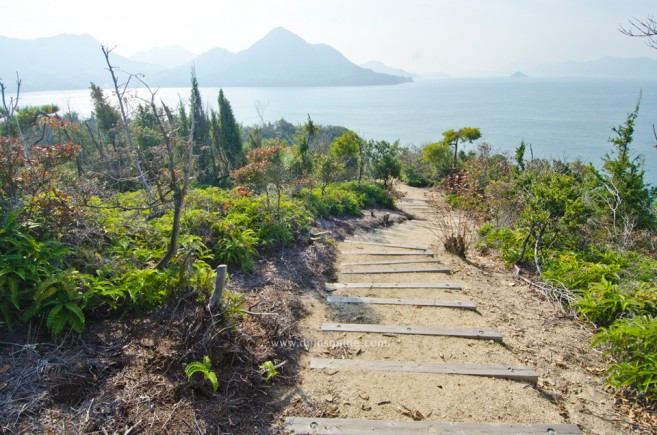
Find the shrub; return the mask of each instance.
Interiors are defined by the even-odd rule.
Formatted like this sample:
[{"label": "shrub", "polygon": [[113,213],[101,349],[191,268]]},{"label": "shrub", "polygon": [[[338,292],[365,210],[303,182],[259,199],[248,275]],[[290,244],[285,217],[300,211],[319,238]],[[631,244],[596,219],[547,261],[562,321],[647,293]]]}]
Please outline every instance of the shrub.
[{"label": "shrub", "polygon": [[42,283],[52,280],[61,273],[64,257],[71,251],[59,242],[51,240],[41,241],[36,239],[31,233],[30,229],[21,224],[18,220],[21,211],[17,211],[6,216],[0,227],[0,309],[2,315],[2,322],[10,328],[17,319],[27,320],[37,314],[35,307],[35,298],[38,290]]},{"label": "shrub", "polygon": [[354,216],[362,216],[361,208],[363,205],[363,195],[331,185],[326,190],[323,195],[320,188],[308,189],[304,189],[300,192],[300,196],[305,197],[307,202],[306,205],[313,214],[320,217],[325,217],[330,215],[337,216],[348,214]]},{"label": "shrub", "polygon": [[611,355],[615,360],[608,366],[609,383],[617,388],[629,386],[635,388],[650,399],[657,400],[657,318],[646,315],[630,319],[618,320],[608,328],[602,328],[593,338],[594,345],[605,346],[605,355]]}]

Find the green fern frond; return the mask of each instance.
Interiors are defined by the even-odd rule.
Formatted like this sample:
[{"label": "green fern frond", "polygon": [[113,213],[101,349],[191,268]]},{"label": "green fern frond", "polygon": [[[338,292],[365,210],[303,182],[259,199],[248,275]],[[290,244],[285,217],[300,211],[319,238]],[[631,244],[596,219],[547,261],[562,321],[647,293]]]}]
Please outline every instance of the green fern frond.
[{"label": "green fern frond", "polygon": [[66,323],[65,316],[60,314],[64,307],[63,305],[57,305],[49,312],[46,323],[47,327],[55,334],[60,334],[63,330]]},{"label": "green fern frond", "polygon": [[195,361],[188,364],[187,364],[184,370],[188,380],[191,380],[191,377],[194,373],[199,372],[203,374],[204,376],[206,375],[208,371],[207,367],[203,363],[196,361]]},{"label": "green fern frond", "polygon": [[215,393],[218,389],[219,384],[218,379],[216,373],[212,369],[212,365],[209,355],[204,355],[203,362],[195,361],[187,364],[184,370],[185,374],[187,375],[188,381],[191,381],[191,377],[193,374],[198,372],[203,374],[204,379],[208,380],[212,385],[213,390]]},{"label": "green fern frond", "polygon": [[79,323],[79,324],[84,325],[85,323],[85,318],[84,314],[80,308],[79,306],[72,302],[67,302],[65,305],[68,311],[74,315]]},{"label": "green fern frond", "polygon": [[219,384],[216,374],[214,371],[209,371],[205,376],[205,378],[211,382],[213,389],[214,392],[217,392]]}]

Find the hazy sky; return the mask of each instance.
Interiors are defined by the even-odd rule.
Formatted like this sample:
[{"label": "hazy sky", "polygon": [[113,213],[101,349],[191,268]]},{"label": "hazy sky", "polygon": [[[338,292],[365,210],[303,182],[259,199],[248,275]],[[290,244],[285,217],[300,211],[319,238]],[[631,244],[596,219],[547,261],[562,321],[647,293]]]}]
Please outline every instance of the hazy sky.
[{"label": "hazy sky", "polygon": [[0,10],[0,35],[28,39],[64,33],[90,34],[104,44],[116,47],[116,53],[127,55],[154,47],[178,44],[198,54],[213,47],[222,47],[232,51],[244,50],[275,27],[282,26],[312,43],[325,43],[334,47],[356,63],[378,60],[392,66],[419,73],[446,72],[453,74],[493,72],[511,65],[513,69],[532,61],[547,62],[592,60],[605,56],[632,57],[644,56],[657,58],[657,50],[648,48],[642,41],[622,35],[617,29],[633,17],[645,18],[657,14],[657,0],[228,0],[187,0],[183,1],[117,0],[98,2],[86,0],[16,0],[6,2]]}]

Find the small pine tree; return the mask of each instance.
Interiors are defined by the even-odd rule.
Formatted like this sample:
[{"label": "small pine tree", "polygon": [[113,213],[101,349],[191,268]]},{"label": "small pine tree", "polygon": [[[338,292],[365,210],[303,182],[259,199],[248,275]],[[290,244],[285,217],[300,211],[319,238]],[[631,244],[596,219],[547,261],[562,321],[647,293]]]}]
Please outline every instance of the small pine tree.
[{"label": "small pine tree", "polygon": [[656,194],[655,189],[644,182],[644,159],[640,156],[633,156],[630,149],[635,129],[635,124],[639,111],[640,97],[634,111],[630,113],[623,124],[613,129],[616,136],[608,139],[613,146],[612,151],[603,157],[603,174],[597,173],[598,177],[607,187],[607,193],[613,192],[617,197],[618,207],[615,213],[619,217],[629,217],[634,218],[636,229],[657,230],[657,221],[652,207]]},{"label": "small pine tree", "polygon": [[222,149],[229,162],[232,169],[236,169],[243,164],[244,158],[241,136],[239,127],[234,117],[230,103],[225,97],[222,89],[220,89],[218,98],[219,110],[219,142]]}]

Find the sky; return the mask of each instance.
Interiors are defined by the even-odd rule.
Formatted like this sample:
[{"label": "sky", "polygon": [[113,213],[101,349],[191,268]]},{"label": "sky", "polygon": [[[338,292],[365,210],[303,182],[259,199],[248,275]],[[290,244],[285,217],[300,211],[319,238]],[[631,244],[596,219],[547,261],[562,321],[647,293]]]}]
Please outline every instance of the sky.
[{"label": "sky", "polygon": [[187,0],[183,1],[121,0],[94,2],[87,0],[22,0],[7,2],[0,10],[0,36],[29,39],[62,34],[89,34],[103,44],[116,47],[115,52],[128,56],[140,51],[176,44],[199,54],[214,47],[221,47],[233,52],[244,50],[275,27],[284,27],[311,43],[330,44],[357,65],[372,60],[380,61],[390,66],[421,74],[440,72],[456,75],[477,75],[506,70],[515,70],[541,63],[594,60],[605,56],[657,58],[657,50],[651,49],[641,40],[623,35],[617,30],[632,18],[645,18],[657,15],[657,2],[653,0]]}]

